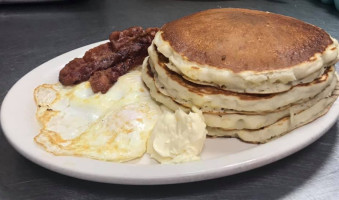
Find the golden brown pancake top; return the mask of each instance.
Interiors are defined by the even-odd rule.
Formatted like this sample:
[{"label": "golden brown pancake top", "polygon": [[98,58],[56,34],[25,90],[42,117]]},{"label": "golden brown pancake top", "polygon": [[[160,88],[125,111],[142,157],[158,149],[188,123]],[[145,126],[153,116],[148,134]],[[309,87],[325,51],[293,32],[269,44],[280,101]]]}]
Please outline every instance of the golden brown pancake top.
[{"label": "golden brown pancake top", "polygon": [[212,9],[196,13],[171,22],[164,25],[161,30],[163,31],[162,36],[164,40],[169,42],[172,48],[181,55],[186,57],[190,61],[219,68],[225,68],[235,72],[250,71],[259,72],[269,70],[274,70],[288,68],[306,61],[312,60],[312,56],[316,53],[321,53],[333,42],[328,34],[320,28],[290,17],[271,13],[253,10],[229,8],[222,9]]}]

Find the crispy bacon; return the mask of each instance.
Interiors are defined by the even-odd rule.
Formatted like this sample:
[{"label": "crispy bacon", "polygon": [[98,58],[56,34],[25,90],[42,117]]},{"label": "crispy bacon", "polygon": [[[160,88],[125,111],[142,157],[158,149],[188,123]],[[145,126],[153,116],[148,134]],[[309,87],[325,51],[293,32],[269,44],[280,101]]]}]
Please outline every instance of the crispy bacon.
[{"label": "crispy bacon", "polygon": [[98,46],[86,52],[83,58],[76,58],[68,63],[59,73],[59,81],[64,85],[72,85],[80,83],[80,82],[87,81],[89,78],[95,71],[109,68],[120,59],[120,55],[112,51],[111,43],[109,42]]},{"label": "crispy bacon", "polygon": [[76,58],[68,63],[59,73],[59,81],[64,85],[73,85],[85,81],[90,80],[91,85],[93,92],[99,92],[106,93],[111,86],[116,82],[119,77],[127,72],[134,67],[141,64],[143,59],[147,56],[147,49],[151,43],[158,29],[159,28],[148,28],[145,30],[140,27],[132,27],[123,31],[116,31],[111,33],[109,37],[110,42],[98,46],[86,52],[83,58]]},{"label": "crispy bacon", "polygon": [[117,81],[119,77],[126,73],[131,69],[136,66],[140,65],[145,57],[145,55],[137,55],[139,56],[135,56],[132,58],[127,59],[123,62],[121,62],[114,67],[106,69],[107,70],[101,70],[96,72],[90,77],[89,81],[91,85],[92,89],[94,93],[100,92],[104,94],[105,93],[109,90],[112,85]]}]

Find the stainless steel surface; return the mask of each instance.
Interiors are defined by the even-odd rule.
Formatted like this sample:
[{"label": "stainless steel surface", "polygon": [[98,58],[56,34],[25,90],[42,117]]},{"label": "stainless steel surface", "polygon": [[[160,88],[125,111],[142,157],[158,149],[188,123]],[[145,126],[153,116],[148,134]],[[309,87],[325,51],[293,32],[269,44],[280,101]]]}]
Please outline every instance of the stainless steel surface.
[{"label": "stainless steel surface", "polygon": [[[294,17],[318,26],[326,30],[334,37],[339,38],[339,13],[333,6],[322,4],[318,1],[286,1],[282,0],[234,1],[144,0],[94,1],[70,1],[48,4],[0,5],[0,95],[1,103],[9,88],[22,76],[42,63],[63,53],[88,44],[106,39],[111,31],[123,29],[135,25],[148,26],[160,26],[166,22],[197,11],[210,8],[227,7],[239,7],[256,9],[278,13]],[[5,139],[1,131],[0,136],[0,199],[120,199],[132,198],[145,199],[156,199],[160,198],[175,199],[339,199],[339,122],[337,122],[323,137],[303,150],[284,159],[264,167],[240,174],[213,180],[185,184],[156,186],[135,186],[113,185],[90,182],[67,177],[47,170],[25,159],[14,150]]]}]

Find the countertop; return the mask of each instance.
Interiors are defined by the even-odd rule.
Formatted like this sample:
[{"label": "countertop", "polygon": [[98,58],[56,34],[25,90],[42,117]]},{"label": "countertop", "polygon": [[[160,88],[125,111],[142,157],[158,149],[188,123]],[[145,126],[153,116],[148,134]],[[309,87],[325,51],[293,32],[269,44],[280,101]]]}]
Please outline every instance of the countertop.
[{"label": "countertop", "polygon": [[[333,6],[322,4],[318,1],[296,1],[274,0],[221,1],[215,0],[208,1],[198,0],[121,0],[113,1],[75,0],[46,3],[16,4],[0,4],[0,98],[1,102],[12,85],[28,72],[43,63],[63,53],[82,46],[107,39],[110,32],[127,28],[131,26],[139,25],[144,27],[159,26],[167,22],[194,12],[210,8],[231,7],[238,7],[255,9],[288,15],[318,26],[324,29],[334,37],[339,39],[339,12],[335,10]],[[170,199],[327,199],[339,199],[339,120],[335,125],[321,138],[304,149],[286,158],[263,167],[239,174],[217,179],[184,184],[153,186],[132,186],[97,183],[72,178],[50,171],[31,162],[16,152],[7,141],[1,130],[0,137],[0,199],[47,199],[51,200],[70,199],[84,200],[91,199],[157,199],[161,198]]]}]

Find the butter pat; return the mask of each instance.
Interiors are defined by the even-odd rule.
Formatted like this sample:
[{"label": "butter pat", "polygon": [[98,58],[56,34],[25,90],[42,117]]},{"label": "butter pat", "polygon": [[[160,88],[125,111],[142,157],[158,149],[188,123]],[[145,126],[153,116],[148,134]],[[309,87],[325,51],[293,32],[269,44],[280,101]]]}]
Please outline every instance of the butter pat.
[{"label": "butter pat", "polygon": [[163,114],[161,115],[152,131],[151,135],[148,142],[147,148],[147,152],[150,156],[156,160],[161,163],[179,163],[200,160],[199,154],[200,154],[203,148],[206,137],[207,132],[206,127],[201,111],[195,108],[194,111],[187,114],[180,109],[176,110],[175,113],[172,112],[167,109],[163,109]]}]

